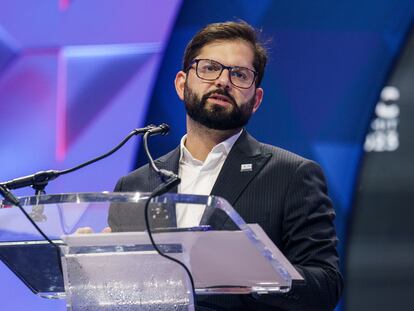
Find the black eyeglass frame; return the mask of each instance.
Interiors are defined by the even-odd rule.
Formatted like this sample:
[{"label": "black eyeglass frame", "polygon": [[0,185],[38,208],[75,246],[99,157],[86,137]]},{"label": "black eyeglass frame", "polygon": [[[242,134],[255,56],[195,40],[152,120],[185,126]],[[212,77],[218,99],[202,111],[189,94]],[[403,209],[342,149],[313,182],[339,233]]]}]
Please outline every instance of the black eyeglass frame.
[{"label": "black eyeglass frame", "polygon": [[[225,69],[227,69],[229,73],[229,79],[232,84],[237,87],[243,89],[248,89],[255,83],[258,73],[255,71],[246,67],[238,66],[228,66],[224,65],[217,61],[209,59],[194,59],[189,65],[186,71],[187,72],[191,69],[194,64],[196,64],[196,68],[195,69],[197,77],[203,80],[208,81],[214,81],[218,79],[221,75]],[[218,64],[221,65],[221,70],[217,77],[218,78],[211,79],[207,79],[199,76],[198,71],[198,65],[200,61],[210,61]],[[232,81],[232,77],[231,73],[234,68],[245,69],[253,73],[254,74],[252,82],[248,87],[244,87],[237,85]]]}]

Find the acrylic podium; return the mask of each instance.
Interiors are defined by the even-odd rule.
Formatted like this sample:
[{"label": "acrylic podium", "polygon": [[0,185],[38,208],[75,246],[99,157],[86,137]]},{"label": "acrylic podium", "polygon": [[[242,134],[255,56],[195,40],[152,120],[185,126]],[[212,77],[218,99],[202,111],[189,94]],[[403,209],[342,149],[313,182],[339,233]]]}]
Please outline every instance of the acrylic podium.
[{"label": "acrylic podium", "polygon": [[[144,193],[72,193],[67,194],[46,195],[20,198],[21,204],[30,216],[55,245],[44,240],[18,208],[0,201],[0,259],[36,294],[42,297],[66,299],[68,310],[78,311],[119,310],[194,310],[193,288],[186,270],[175,262],[157,253],[149,237],[148,230],[152,233],[153,241],[162,253],[183,263],[191,273],[196,295],[217,294],[265,294],[289,291],[293,281],[302,278],[257,225],[247,225],[227,201],[219,197],[172,194],[166,194],[151,200],[147,206],[149,225],[147,230],[144,214],[149,195]],[[177,226],[176,211],[184,208],[199,209],[201,217],[200,225],[196,227]],[[102,233],[108,225],[113,230],[109,233]],[[89,227],[94,233],[87,233]]]}]

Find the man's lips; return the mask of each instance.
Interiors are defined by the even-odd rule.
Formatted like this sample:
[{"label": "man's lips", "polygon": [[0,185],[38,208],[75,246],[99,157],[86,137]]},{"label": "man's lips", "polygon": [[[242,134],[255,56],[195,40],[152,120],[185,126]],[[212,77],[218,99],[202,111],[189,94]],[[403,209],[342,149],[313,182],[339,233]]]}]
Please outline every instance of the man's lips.
[{"label": "man's lips", "polygon": [[215,102],[219,103],[220,104],[233,104],[232,100],[228,97],[224,95],[216,94],[211,94],[213,95],[209,96],[209,99],[211,99]]}]

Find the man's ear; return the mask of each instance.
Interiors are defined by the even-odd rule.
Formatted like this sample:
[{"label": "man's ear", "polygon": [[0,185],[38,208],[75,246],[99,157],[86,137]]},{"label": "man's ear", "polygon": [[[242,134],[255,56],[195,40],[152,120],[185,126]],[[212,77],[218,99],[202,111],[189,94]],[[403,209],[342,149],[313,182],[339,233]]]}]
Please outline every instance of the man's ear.
[{"label": "man's ear", "polygon": [[186,78],[186,73],[183,71],[179,71],[176,75],[176,77],[174,82],[176,91],[179,98],[183,101],[184,99],[184,93]]},{"label": "man's ear", "polygon": [[255,101],[252,112],[255,113],[258,109],[263,99],[264,92],[262,88],[256,88],[255,93]]}]

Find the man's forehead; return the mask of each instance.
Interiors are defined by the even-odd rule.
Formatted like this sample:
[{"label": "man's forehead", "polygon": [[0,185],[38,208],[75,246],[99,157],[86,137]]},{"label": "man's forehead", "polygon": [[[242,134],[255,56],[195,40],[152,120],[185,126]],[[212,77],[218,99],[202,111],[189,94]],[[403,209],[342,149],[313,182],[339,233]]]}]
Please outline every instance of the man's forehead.
[{"label": "man's forehead", "polygon": [[252,45],[248,42],[244,40],[240,39],[234,40],[216,40],[209,43],[203,46],[196,57],[197,58],[207,58],[215,60],[220,62],[226,65],[233,66],[242,66],[250,68],[253,66],[254,54]]}]

